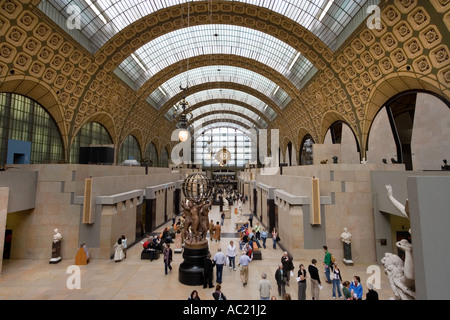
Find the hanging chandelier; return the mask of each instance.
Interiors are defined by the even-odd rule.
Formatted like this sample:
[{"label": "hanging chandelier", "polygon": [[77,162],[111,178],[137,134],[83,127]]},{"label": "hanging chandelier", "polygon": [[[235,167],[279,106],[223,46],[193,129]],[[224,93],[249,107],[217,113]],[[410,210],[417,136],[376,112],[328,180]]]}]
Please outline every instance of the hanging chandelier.
[{"label": "hanging chandelier", "polygon": [[[182,108],[181,109],[181,114],[178,126],[179,130],[180,128],[178,135],[180,142],[184,142],[188,140],[190,135],[188,130],[187,127],[188,120],[187,116],[187,112],[190,107],[189,103],[186,101],[186,97],[184,93],[182,100],[178,103],[178,107]],[[190,119],[192,119],[192,113],[190,113]],[[184,91],[188,88],[182,90],[184,90]]]}]

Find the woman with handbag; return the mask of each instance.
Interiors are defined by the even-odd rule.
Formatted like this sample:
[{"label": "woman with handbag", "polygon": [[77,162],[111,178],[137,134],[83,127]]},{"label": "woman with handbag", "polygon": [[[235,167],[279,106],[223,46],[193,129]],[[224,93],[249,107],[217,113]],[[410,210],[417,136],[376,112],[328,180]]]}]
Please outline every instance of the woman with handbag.
[{"label": "woman with handbag", "polygon": [[280,239],[277,232],[275,228],[274,227],[272,233],[273,245],[273,249],[276,249],[277,242],[281,240]]}]

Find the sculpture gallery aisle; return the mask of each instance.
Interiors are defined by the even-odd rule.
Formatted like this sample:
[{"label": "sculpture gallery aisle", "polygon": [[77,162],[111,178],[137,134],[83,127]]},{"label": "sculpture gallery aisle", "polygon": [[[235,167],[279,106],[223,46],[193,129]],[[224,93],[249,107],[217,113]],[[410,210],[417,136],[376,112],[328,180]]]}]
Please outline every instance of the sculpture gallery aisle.
[{"label": "sculpture gallery aisle", "polygon": [[[193,289],[197,289],[202,300],[212,300],[213,287],[205,289],[201,286],[190,286],[180,283],[178,279],[178,268],[183,259],[181,254],[173,254],[173,270],[164,277],[164,264],[162,258],[152,261],[139,259],[143,247],[138,243],[127,250],[127,258],[119,263],[115,263],[113,259],[91,259],[87,265],[79,266],[81,271],[81,289],[68,289],[67,282],[71,274],[67,273],[68,267],[74,264],[75,252],[73,258],[62,257],[62,261],[57,264],[49,264],[48,259],[37,260],[31,259],[4,260],[2,273],[0,277],[0,300],[12,299],[17,300],[35,299],[48,300],[186,300]],[[272,239],[267,239],[267,249],[262,249],[262,260],[255,260],[250,263],[248,285],[243,288],[238,268],[234,271],[224,266],[222,290],[229,300],[260,300],[257,288],[261,273],[265,272],[272,284],[271,294],[279,298],[274,275],[283,253],[281,249],[272,250]],[[332,300],[332,285],[324,282],[325,278],[321,264],[323,257],[323,250],[305,250],[304,256],[294,257],[295,275],[297,274],[299,264],[303,263],[307,268],[312,258],[317,258],[323,285],[320,295],[320,300]],[[225,219],[220,242],[209,241],[209,249],[213,256],[220,247],[224,253],[231,239],[237,244],[239,240],[236,236],[235,225],[238,216],[231,213],[231,219]],[[367,290],[366,281],[370,275],[366,271],[369,265],[360,263],[355,259],[355,266],[346,266],[340,263],[343,280],[351,281],[354,275],[359,275],[364,288],[364,300]],[[386,300],[393,297],[388,278],[384,273],[384,268],[380,263],[381,275],[381,289],[377,291],[381,300]],[[295,301],[297,298],[297,284],[291,280],[291,285],[285,289]],[[220,221],[219,206],[213,206],[209,220]],[[307,300],[311,300],[310,284],[308,279],[306,294]],[[246,203],[243,207],[244,218],[250,213]],[[160,233],[169,222],[155,231]],[[253,226],[259,220],[253,219]],[[216,284],[214,275],[213,283]]]}]

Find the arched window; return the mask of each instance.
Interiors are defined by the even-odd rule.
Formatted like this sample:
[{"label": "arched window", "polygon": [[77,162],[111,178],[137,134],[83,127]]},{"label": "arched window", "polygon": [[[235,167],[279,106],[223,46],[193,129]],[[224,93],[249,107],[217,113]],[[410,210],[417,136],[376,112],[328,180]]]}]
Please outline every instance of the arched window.
[{"label": "arched window", "polygon": [[[206,130],[199,135],[195,142],[194,158],[196,163],[201,163],[203,167],[226,166],[232,166],[243,167],[251,160],[252,154],[252,142],[249,136],[243,132],[235,128],[229,127],[218,127]],[[222,160],[225,154],[227,155],[226,161]]]},{"label": "arched window", "polygon": [[158,155],[156,147],[153,143],[150,143],[147,148],[146,155],[147,160],[148,158],[148,165],[151,167],[157,167],[158,165]]},{"label": "arched window", "polygon": [[141,153],[138,141],[137,140],[134,136],[130,135],[128,135],[123,142],[120,148],[119,154],[117,163],[120,164],[124,162],[126,160],[135,160],[140,163],[141,161]]},{"label": "arched window", "polygon": [[56,163],[64,161],[64,147],[61,134],[56,123],[50,114],[40,105],[31,99],[21,95],[13,93],[0,93],[0,165],[6,164],[21,163],[43,164],[48,163]]},{"label": "arched window", "polygon": [[113,142],[107,130],[100,123],[94,122],[84,124],[77,134],[73,142],[71,147],[70,158],[70,163],[79,163],[79,159],[80,147],[88,147],[92,145],[113,145]]},{"label": "arched window", "polygon": [[309,134],[304,137],[300,146],[300,165],[312,165],[313,163],[313,144],[315,143],[312,137]]},{"label": "arched window", "polygon": [[161,157],[160,157],[161,162],[160,166],[163,167],[168,167],[169,165],[169,153],[167,149],[168,148],[163,148],[161,152]]}]

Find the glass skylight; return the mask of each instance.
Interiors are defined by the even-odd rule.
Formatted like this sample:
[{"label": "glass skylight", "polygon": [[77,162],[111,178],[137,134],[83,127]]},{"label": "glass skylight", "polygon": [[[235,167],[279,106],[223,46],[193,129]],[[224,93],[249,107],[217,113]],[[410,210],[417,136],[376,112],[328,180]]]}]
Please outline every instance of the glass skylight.
[{"label": "glass skylight", "polygon": [[[240,56],[256,60],[289,77],[294,71],[289,69],[292,61],[297,54],[296,50],[275,37],[266,34],[249,28],[231,25],[202,25],[182,29],[166,34],[151,41],[136,50],[133,56],[128,57],[118,67],[131,78],[139,87],[157,73],[169,66],[180,63],[180,69],[185,72],[187,65],[182,65],[179,61],[201,55],[216,54],[226,54]],[[299,68],[295,68],[295,78],[302,78],[312,65]],[[302,58],[298,63],[303,62],[307,59]],[[183,80],[184,88],[187,80]]]},{"label": "glass skylight", "polygon": [[150,99],[151,103],[159,108],[174,96],[180,93],[180,86],[186,87],[186,80],[188,80],[188,86],[191,87],[205,83],[222,82],[229,82],[238,83],[257,90],[273,100],[282,109],[292,100],[284,90],[280,89],[274,94],[277,84],[255,72],[241,68],[229,66],[208,66],[191,70],[180,74],[167,81],[163,84],[150,95]]},{"label": "glass skylight", "polygon": [[[68,6],[75,5],[81,10],[81,31],[92,43],[93,54],[116,34],[132,23],[159,10],[173,6],[187,8],[186,2],[194,2],[202,0],[95,0],[88,1],[81,0],[47,0],[67,18],[71,15]],[[368,0],[334,0],[326,11],[330,0],[229,0],[247,3],[269,9],[297,22],[320,38],[324,43],[334,50],[337,37],[360,9]],[[325,13],[324,17],[320,20],[318,19]]]},{"label": "glass skylight", "polygon": [[267,123],[256,113],[248,109],[241,106],[231,104],[227,104],[213,104],[201,107],[192,111],[193,120],[205,114],[213,112],[228,114],[228,110],[229,111],[242,114],[254,120],[258,124],[260,128],[267,128]]},{"label": "glass skylight", "polygon": [[[204,101],[220,99],[234,100],[242,102],[252,106],[254,108],[267,116],[267,118],[273,121],[277,115],[274,110],[263,101],[254,96],[244,92],[230,89],[210,89],[195,93],[186,97],[186,101],[189,103],[192,108],[195,108],[195,105]],[[176,111],[174,105],[166,114],[166,118],[170,119]]]},{"label": "glass skylight", "polygon": [[231,114],[217,114],[213,115],[209,115],[192,122],[191,126],[194,128],[199,128],[197,127],[202,126],[202,123],[207,123],[212,121],[221,122],[229,122],[239,124],[245,128],[250,129],[254,127],[254,123],[244,118]]}]

